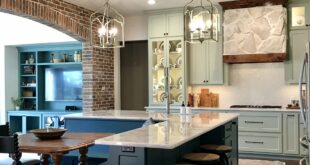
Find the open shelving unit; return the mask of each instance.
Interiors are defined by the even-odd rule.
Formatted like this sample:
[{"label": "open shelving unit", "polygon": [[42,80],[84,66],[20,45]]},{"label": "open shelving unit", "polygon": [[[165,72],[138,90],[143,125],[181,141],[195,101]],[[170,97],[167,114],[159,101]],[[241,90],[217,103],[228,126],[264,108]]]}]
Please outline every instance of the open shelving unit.
[{"label": "open shelving unit", "polygon": [[[82,59],[74,57],[75,52],[78,51],[81,56],[82,46],[80,42],[65,42],[63,43],[31,44],[32,45],[20,45],[16,46],[18,53],[19,87],[18,85],[19,93],[19,97],[24,99],[23,105],[21,106],[20,110],[16,111],[8,110],[8,119],[13,132],[20,132],[25,133],[31,129],[44,128],[46,125],[47,118],[61,118],[63,115],[72,113],[81,112],[83,108],[82,101],[82,95],[78,94],[77,100],[46,100],[45,96],[46,88],[51,88],[50,86],[46,87],[46,70],[51,69],[75,70],[81,72],[82,72]],[[66,111],[65,107],[69,105],[78,107],[78,111]],[[55,123],[52,127],[59,126],[56,120]],[[60,80],[58,78],[54,81]]]}]

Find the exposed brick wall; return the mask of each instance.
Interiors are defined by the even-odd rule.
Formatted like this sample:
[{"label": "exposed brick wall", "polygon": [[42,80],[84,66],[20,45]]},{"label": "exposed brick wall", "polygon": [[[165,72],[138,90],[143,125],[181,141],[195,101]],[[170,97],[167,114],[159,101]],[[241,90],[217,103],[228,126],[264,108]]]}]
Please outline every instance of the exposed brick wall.
[{"label": "exposed brick wall", "polygon": [[0,11],[28,18],[59,30],[78,40],[83,42],[83,99],[84,111],[112,109],[114,108],[114,65],[114,52],[110,49],[100,49],[89,46],[89,35],[90,31],[89,27],[89,18],[92,11],[86,9],[63,1],[64,0],[0,0]]}]

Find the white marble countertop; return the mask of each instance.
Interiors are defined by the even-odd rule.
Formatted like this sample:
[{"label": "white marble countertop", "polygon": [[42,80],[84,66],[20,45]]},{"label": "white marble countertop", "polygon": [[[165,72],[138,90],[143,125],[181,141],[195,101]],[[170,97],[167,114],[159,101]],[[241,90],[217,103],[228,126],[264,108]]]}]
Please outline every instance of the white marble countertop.
[{"label": "white marble countertop", "polygon": [[116,110],[114,111],[98,111],[83,113],[68,115],[65,116],[65,118],[83,118],[106,119],[146,120],[151,117],[155,120],[162,120],[163,122],[132,130],[118,134],[96,140],[95,143],[98,144],[108,145],[125,146],[130,146],[151,148],[172,149],[193,139],[205,133],[238,117],[238,114],[231,113],[227,113],[207,112],[199,114],[191,115],[185,115],[173,114],[167,115],[163,113],[150,113],[143,111],[120,111]]},{"label": "white marble countertop", "polygon": [[[257,112],[261,112],[259,111],[266,112],[294,112],[298,113],[300,112],[299,109],[295,109],[277,108],[238,108],[222,107],[218,107],[214,108],[210,107],[192,107],[193,112],[194,111],[196,110],[217,111],[215,110],[224,111],[232,111],[233,114],[235,110],[236,111],[242,111]],[[154,109],[165,109],[165,107],[163,106],[149,106],[147,107],[144,108],[151,110]],[[171,109],[176,110],[180,109],[179,108],[179,106],[171,106]]]}]

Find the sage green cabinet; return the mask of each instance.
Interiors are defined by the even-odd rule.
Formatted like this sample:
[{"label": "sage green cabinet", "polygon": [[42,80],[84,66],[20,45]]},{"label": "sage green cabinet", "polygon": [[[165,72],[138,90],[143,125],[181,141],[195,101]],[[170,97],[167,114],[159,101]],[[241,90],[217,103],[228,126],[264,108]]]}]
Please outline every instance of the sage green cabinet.
[{"label": "sage green cabinet", "polygon": [[294,30],[290,31],[289,38],[290,36],[289,45],[289,57],[288,61],[285,62],[285,79],[287,83],[294,84],[298,83],[302,64],[304,58],[306,47],[305,49],[306,43],[310,42],[310,30],[305,29],[303,30]]},{"label": "sage green cabinet", "polygon": [[299,29],[310,28],[310,2],[306,0],[293,0],[295,1],[291,1],[289,6],[288,9],[289,27],[291,29]]},{"label": "sage green cabinet", "polygon": [[299,154],[299,117],[297,113],[283,113],[283,153],[288,154]]},{"label": "sage green cabinet", "polygon": [[148,21],[148,27],[149,33],[148,31],[149,38],[166,37],[183,36],[184,34],[183,12],[172,13],[168,12],[163,14],[162,13],[158,14],[150,15]]},{"label": "sage green cabinet", "polygon": [[189,84],[192,85],[216,85],[223,84],[224,82],[224,75],[222,49],[222,41],[221,37],[220,37],[218,42],[210,41],[205,41],[204,43],[200,44],[188,44],[187,46],[189,49],[188,59],[189,65]]}]

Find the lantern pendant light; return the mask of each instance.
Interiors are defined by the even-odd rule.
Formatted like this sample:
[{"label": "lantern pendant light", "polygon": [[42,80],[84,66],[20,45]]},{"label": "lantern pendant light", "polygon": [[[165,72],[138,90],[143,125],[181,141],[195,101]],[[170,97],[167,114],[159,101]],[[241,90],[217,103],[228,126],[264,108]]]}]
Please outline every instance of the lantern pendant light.
[{"label": "lantern pendant light", "polygon": [[125,25],[124,17],[116,10],[112,7],[110,6],[109,1],[110,0],[107,0],[104,5],[100,10],[93,13],[90,17],[90,25],[91,23],[90,30],[90,44],[95,47],[104,48],[117,48],[124,47],[125,44],[124,39],[124,23]]},{"label": "lantern pendant light", "polygon": [[218,40],[219,22],[219,14],[218,9],[209,1],[211,0],[191,0],[189,3],[184,6],[185,28],[185,41],[191,43],[201,43],[205,41],[206,40],[211,40],[216,41]]}]

